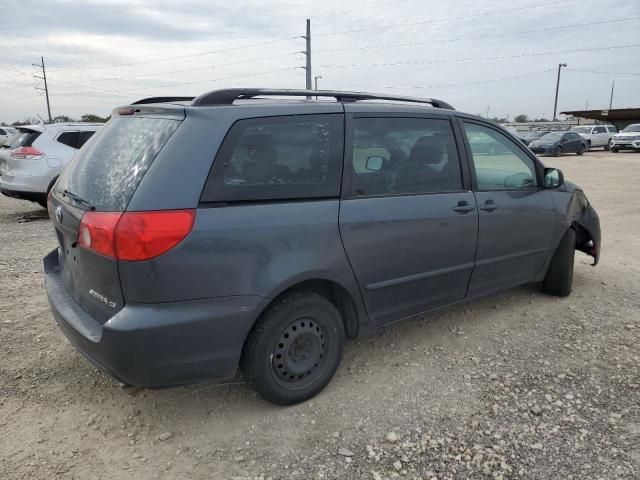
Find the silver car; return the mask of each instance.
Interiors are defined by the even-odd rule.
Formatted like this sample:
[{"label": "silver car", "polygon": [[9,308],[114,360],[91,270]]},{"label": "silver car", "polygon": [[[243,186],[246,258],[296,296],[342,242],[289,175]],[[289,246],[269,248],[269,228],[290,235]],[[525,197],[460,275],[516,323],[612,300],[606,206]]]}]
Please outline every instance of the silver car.
[{"label": "silver car", "polygon": [[47,195],[62,170],[76,155],[78,151],[102,124],[84,123],[57,123],[53,124],[21,126],[10,144],[0,149],[0,192],[9,197],[34,201],[46,208],[46,201]]}]

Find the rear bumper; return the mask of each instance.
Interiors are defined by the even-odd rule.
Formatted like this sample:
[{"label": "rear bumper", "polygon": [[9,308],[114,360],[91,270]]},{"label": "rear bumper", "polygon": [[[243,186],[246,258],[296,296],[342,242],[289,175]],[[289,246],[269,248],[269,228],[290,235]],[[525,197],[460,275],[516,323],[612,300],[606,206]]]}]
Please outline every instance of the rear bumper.
[{"label": "rear bumper", "polygon": [[148,387],[166,386],[196,382],[206,379],[222,379],[232,377],[236,372],[244,341],[257,315],[258,308],[264,299],[254,296],[235,296],[212,299],[154,304],[127,304],[114,316],[102,325],[83,310],[67,292],[62,282],[56,249],[44,258],[45,284],[50,304],[57,323],[70,342],[93,363],[124,383]]}]

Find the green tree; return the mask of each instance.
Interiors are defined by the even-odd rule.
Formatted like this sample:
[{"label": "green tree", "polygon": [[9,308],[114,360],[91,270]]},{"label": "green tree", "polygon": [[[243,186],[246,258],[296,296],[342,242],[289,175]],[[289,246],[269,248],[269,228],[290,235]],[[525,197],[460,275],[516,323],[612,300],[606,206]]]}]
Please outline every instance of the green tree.
[{"label": "green tree", "polygon": [[83,114],[81,117],[81,121],[83,122],[98,123],[103,123],[107,121],[110,117],[101,117],[97,115],[93,114]]},{"label": "green tree", "polygon": [[54,123],[61,123],[74,122],[75,120],[68,116],[64,115],[60,115],[53,118],[53,120]]},{"label": "green tree", "polygon": [[520,123],[528,122],[529,120],[528,116],[525,114],[520,114],[514,117],[514,121]]}]

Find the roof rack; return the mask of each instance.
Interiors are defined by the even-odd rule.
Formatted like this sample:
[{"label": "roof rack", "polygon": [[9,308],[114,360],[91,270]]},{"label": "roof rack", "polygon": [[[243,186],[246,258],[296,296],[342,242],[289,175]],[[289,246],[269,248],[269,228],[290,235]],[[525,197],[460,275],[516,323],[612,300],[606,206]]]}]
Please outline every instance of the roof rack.
[{"label": "roof rack", "polygon": [[[422,98],[357,92],[324,90],[280,89],[237,88],[214,90],[199,96],[193,99],[192,106],[227,105],[233,104],[235,100],[254,98],[258,96],[268,96],[321,97],[333,97],[339,102],[352,102],[364,100],[381,100],[428,104],[432,105],[433,107],[454,110],[450,104],[440,100],[428,98]],[[135,103],[152,103],[146,101],[154,99],[147,99]]]},{"label": "roof rack", "polygon": [[155,103],[164,103],[180,101],[192,101],[196,97],[178,96],[173,97],[166,96],[162,97],[151,97],[142,99],[135,102],[131,103],[131,105],[135,105]]}]

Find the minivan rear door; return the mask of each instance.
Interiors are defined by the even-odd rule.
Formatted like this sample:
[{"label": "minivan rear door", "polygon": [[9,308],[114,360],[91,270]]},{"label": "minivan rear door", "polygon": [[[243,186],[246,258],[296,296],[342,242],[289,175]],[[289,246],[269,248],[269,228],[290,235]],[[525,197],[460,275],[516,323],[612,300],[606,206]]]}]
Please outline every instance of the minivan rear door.
[{"label": "minivan rear door", "polygon": [[94,139],[78,152],[74,159],[62,173],[52,192],[49,204],[50,215],[59,243],[59,262],[64,285],[69,295],[99,322],[104,323],[124,306],[124,298],[120,283],[117,260],[97,253],[89,248],[79,247],[78,234],[83,216],[90,212],[124,212],[139,183],[164,145],[179,125],[184,115],[183,108],[178,115],[175,110],[166,115],[159,115],[156,109],[152,115],[146,115],[143,107],[135,115],[115,116],[99,130]]},{"label": "minivan rear door", "polygon": [[[340,213],[340,230],[346,252],[356,276],[370,316],[377,325],[416,314],[464,298],[474,263],[478,226],[478,213],[473,194],[468,187],[468,175],[464,178],[459,153],[462,149],[454,135],[454,128],[448,116],[381,116],[363,112],[347,115],[347,135],[344,180]],[[345,105],[345,109],[359,109],[357,105]]]}]

